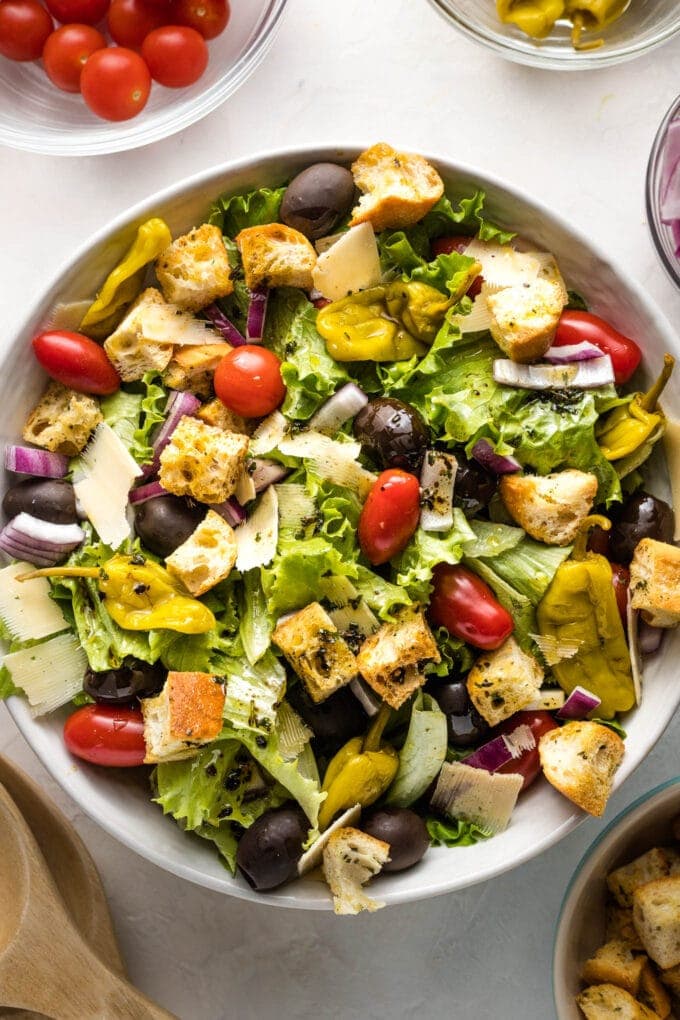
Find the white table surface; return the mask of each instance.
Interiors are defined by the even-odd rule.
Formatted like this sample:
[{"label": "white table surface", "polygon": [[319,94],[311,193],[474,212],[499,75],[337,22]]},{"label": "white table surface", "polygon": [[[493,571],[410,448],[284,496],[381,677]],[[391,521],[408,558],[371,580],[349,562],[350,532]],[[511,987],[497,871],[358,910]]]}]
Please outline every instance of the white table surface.
[{"label": "white table surface", "polygon": [[[680,87],[680,39],[642,59],[601,72],[557,75],[505,63],[458,36],[421,0],[291,0],[278,39],[265,62],[246,85],[219,110],[185,132],[149,148],[100,158],[58,159],[0,150],[0,208],[3,214],[0,253],[0,343],[7,343],[25,304],[87,235],[140,198],[204,167],[259,151],[295,144],[385,140],[406,148],[438,151],[497,174],[548,203],[589,233],[640,280],[672,321],[680,314],[680,296],[668,281],[652,247],[645,220],[643,183],[647,157],[656,127]],[[310,1020],[314,1018],[458,1018],[462,1020],[546,1020],[554,1015],[550,983],[553,932],[563,892],[580,856],[605,823],[591,820],[556,847],[523,868],[468,891],[352,919],[260,907],[227,898],[182,882],[140,859],[89,822],[48,777],[2,707],[0,711],[0,748],[42,783],[77,826],[99,865],[133,981],[184,1020]],[[640,794],[679,772],[680,719],[676,718],[654,751],[610,803],[605,822]]]}]

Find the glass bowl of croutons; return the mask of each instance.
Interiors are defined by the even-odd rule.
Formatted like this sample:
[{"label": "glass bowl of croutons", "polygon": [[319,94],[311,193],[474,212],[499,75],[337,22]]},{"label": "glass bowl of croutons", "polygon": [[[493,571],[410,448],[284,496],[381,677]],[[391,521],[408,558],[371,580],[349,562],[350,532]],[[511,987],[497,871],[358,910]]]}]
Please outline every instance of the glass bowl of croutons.
[{"label": "glass bowl of croutons", "polygon": [[589,848],[575,872],[564,901],[556,932],[553,965],[553,985],[558,1020],[604,1020],[620,1016],[649,1020],[678,1016],[680,1008],[680,778],[675,778],[648,792],[619,814]]}]

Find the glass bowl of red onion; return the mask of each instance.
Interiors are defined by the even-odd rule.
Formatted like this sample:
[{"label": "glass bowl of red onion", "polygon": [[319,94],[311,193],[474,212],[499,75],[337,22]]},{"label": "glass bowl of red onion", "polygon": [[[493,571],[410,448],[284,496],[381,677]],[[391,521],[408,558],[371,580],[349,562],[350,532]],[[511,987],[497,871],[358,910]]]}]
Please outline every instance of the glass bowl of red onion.
[{"label": "glass bowl of red onion", "polygon": [[667,112],[656,135],[649,158],[646,183],[646,203],[649,226],[656,249],[665,268],[676,286],[680,287],[680,97],[677,97]]}]

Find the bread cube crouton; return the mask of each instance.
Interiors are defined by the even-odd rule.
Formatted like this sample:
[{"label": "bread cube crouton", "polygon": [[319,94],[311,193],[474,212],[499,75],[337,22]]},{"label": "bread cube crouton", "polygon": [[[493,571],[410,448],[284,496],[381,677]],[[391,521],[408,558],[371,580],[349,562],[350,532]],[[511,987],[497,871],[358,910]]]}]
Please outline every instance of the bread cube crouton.
[{"label": "bread cube crouton", "polygon": [[650,958],[662,969],[672,968],[680,965],[680,874],[648,882],[633,892],[633,916],[635,927]]},{"label": "bread cube crouton", "polygon": [[102,422],[103,418],[98,401],[91,396],[70,389],[57,382],[51,382],[26,421],[22,433],[24,440],[42,448],[73,458],[83,450],[96,426]]},{"label": "bread cube crouton", "polygon": [[216,398],[206,403],[197,411],[195,416],[206,423],[226,431],[249,435],[249,430],[244,419],[237,415],[226,407],[220,399]]},{"label": "bread cube crouton", "polygon": [[654,848],[629,863],[614,870],[607,877],[607,886],[621,907],[632,908],[633,900],[633,894],[637,888],[655,880],[666,877],[671,873],[672,860],[668,853],[662,848]]},{"label": "bread cube crouton", "polygon": [[389,860],[389,844],[352,827],[337,829],[330,837],[323,851],[323,872],[333,896],[334,910],[337,915],[354,915],[363,910],[374,911],[380,908],[382,904],[367,896],[362,887],[377,874]]},{"label": "bread cube crouton", "polygon": [[659,976],[664,986],[670,989],[673,996],[680,1000],[680,965],[674,967],[664,969],[659,972]]},{"label": "bread cube crouton", "polygon": [[513,361],[523,363],[535,361],[543,356],[553,341],[561,313],[568,300],[566,288],[558,273],[556,279],[548,280],[539,278],[527,283],[494,291],[490,288],[483,288],[490,316],[489,329],[493,338],[500,348]]},{"label": "bread cube crouton", "polygon": [[199,501],[211,504],[222,503],[234,493],[247,455],[249,441],[247,436],[225,431],[185,415],[180,421],[161,455],[159,479],[164,489],[175,495],[190,496]]},{"label": "bread cube crouton", "polygon": [[166,299],[185,311],[197,311],[209,305],[219,298],[227,296],[233,291],[230,265],[222,234],[218,227],[210,224],[204,224],[177,239],[161,254],[156,263],[156,274]]},{"label": "bread cube crouton", "polygon": [[504,504],[511,517],[532,537],[549,545],[565,546],[573,541],[582,523],[590,511],[597,493],[598,483],[596,475],[573,469],[568,469],[545,476],[531,475],[503,475],[500,484],[500,493]]},{"label": "bread cube crouton", "polygon": [[405,228],[413,225],[423,218],[443,195],[444,185],[437,171],[422,156],[394,151],[387,143],[378,143],[361,154],[351,168],[357,187],[364,193],[352,213],[351,226],[370,221],[376,233],[388,228]]},{"label": "bread cube crouton", "polygon": [[242,229],[235,239],[241,255],[246,284],[252,290],[262,286],[269,287],[298,287],[304,290],[311,290],[313,286],[312,272],[317,263],[317,254],[311,242],[299,231],[280,223],[272,223]]},{"label": "bread cube crouton", "polygon": [[124,381],[140,380],[147,371],[163,371],[172,357],[173,349],[172,343],[163,343],[150,338],[149,332],[156,334],[156,330],[149,330],[145,328],[156,308],[167,306],[160,292],[153,288],[148,288],[139,296],[116,329],[105,341],[104,348],[109,358]]},{"label": "bread cube crouton", "polygon": [[590,721],[573,721],[543,734],[539,742],[539,756],[545,778],[560,792],[584,810],[595,816],[602,816],[612,789],[613,779],[625,752],[624,741],[609,728]]},{"label": "bread cube crouton", "polygon": [[592,957],[584,965],[582,975],[583,981],[588,984],[614,984],[626,990],[633,996],[637,996],[640,986],[642,974],[648,957],[641,955],[634,956],[629,946],[623,942],[612,941],[601,946]]},{"label": "bread cube crouton", "polygon": [[166,682],[160,694],[153,698],[141,699],[146,749],[145,764],[185,759],[194,756],[202,746],[219,737],[223,723],[222,716],[225,700],[225,689],[222,678],[199,672],[169,672]]},{"label": "bread cube crouton", "polygon": [[522,709],[537,697],[544,677],[544,670],[536,659],[522,650],[511,635],[498,649],[484,653],[478,657],[467,677],[467,688],[471,701],[478,712],[491,726],[495,725]]},{"label": "bread cube crouton", "polygon": [[236,562],[237,552],[237,544],[232,527],[215,511],[209,510],[206,516],[187,540],[174,550],[172,554],[166,558],[165,565],[169,573],[183,584],[186,589],[195,597],[202,595],[228,576]]},{"label": "bread cube crouton", "polygon": [[371,688],[392,708],[397,709],[426,681],[421,666],[430,661],[439,662],[441,657],[434,638],[422,610],[402,609],[394,623],[385,623],[362,643],[357,658],[358,670]]},{"label": "bread cube crouton", "polygon": [[588,1020],[634,1020],[658,1020],[657,1014],[644,1005],[623,989],[611,984],[599,984],[588,987],[576,997],[576,1002]]},{"label": "bread cube crouton", "polygon": [[607,907],[606,922],[606,941],[613,941],[624,942],[631,950],[643,951],[642,943],[635,929],[633,922],[632,908],[625,908],[610,902]]},{"label": "bread cube crouton", "polygon": [[163,382],[170,388],[180,390],[190,390],[197,396],[208,399],[213,395],[213,381],[214,373],[221,360],[233,349],[225,342],[213,344],[184,346],[176,348],[163,374]]},{"label": "bread cube crouton", "polygon": [[350,682],[357,674],[357,660],[328,614],[318,602],[313,602],[277,625],[271,638],[278,646],[293,669],[300,678],[312,700],[319,705],[332,694]]},{"label": "bread cube crouton", "polygon": [[630,587],[632,608],[641,611],[644,620],[655,627],[672,628],[680,624],[680,548],[669,544],[648,538],[644,538],[637,544],[630,567]]},{"label": "bread cube crouton", "polygon": [[670,998],[653,967],[647,959],[643,969],[637,996],[640,1002],[664,1020],[670,1015],[672,1006]]}]

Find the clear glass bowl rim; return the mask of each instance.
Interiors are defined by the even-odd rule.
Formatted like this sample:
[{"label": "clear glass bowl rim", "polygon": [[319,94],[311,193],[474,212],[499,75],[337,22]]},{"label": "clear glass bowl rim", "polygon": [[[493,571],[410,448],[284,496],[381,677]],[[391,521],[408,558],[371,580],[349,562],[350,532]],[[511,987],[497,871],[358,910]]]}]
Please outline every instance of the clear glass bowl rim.
[{"label": "clear glass bowl rim", "polygon": [[657,190],[657,180],[665,139],[670,122],[680,115],[680,95],[673,102],[664,116],[655,136],[652,146],[647,167],[645,192],[648,223],[653,242],[659,258],[671,279],[680,288],[680,257],[670,256],[661,234],[666,229],[660,219],[659,196]]}]

